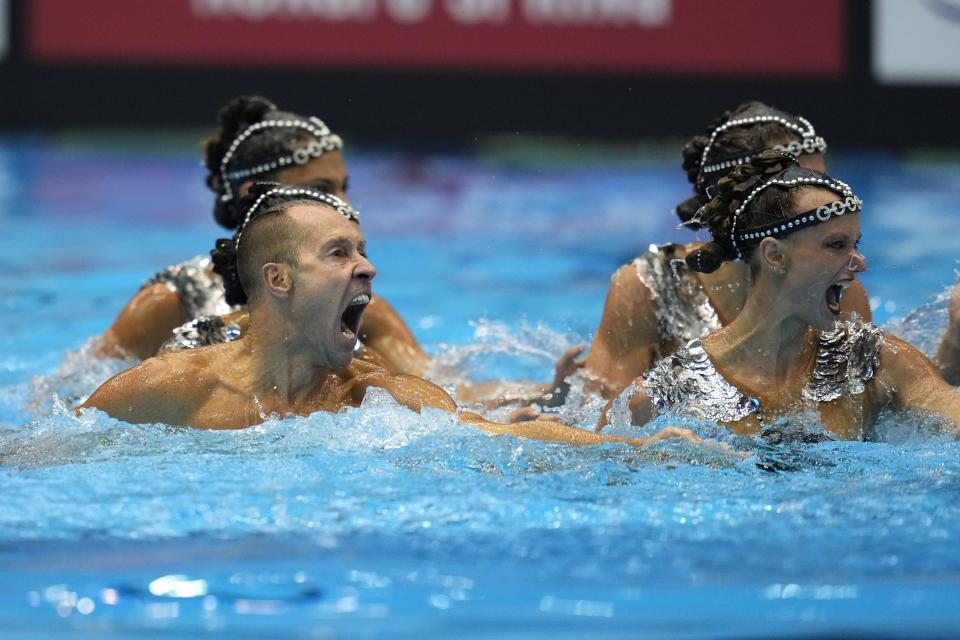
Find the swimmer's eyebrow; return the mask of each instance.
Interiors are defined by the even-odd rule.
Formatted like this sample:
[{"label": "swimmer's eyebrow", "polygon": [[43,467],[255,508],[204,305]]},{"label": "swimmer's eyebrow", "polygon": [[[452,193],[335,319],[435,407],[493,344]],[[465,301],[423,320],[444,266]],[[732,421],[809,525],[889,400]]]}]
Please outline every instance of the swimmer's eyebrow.
[{"label": "swimmer's eyebrow", "polygon": [[[833,241],[837,239],[842,239],[846,240],[852,237],[844,231],[834,230],[829,232],[825,237],[824,235],[824,241]],[[862,232],[856,237],[856,242],[859,242],[862,238]]]},{"label": "swimmer's eyebrow", "polygon": [[320,247],[320,251],[324,252],[330,249],[338,247],[351,247],[356,244],[359,250],[365,250],[366,244],[364,240],[355,243],[354,240],[350,237],[346,235],[337,235],[323,242]]}]

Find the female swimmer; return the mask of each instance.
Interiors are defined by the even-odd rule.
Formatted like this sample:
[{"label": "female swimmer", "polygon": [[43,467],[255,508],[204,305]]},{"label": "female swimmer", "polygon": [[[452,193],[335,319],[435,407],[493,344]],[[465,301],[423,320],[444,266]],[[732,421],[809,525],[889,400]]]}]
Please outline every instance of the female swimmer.
[{"label": "female swimmer", "polygon": [[[686,266],[684,259],[703,245],[699,242],[685,245],[671,244],[650,247],[649,251],[613,274],[602,317],[586,365],[585,386],[608,399],[615,396],[660,358],[671,353],[689,340],[702,337],[734,320],[743,308],[751,285],[751,271],[744,262],[727,262],[711,273],[698,273]],[[801,166],[824,171],[823,153],[827,145],[806,119],[788,114],[758,102],[747,102],[715,121],[704,135],[694,137],[683,149],[684,167],[695,193],[675,209],[685,226],[698,230],[703,225],[696,213],[707,200],[719,180],[739,164],[767,149],[781,149],[797,156]],[[871,317],[867,297],[860,284],[856,282],[842,299],[841,308],[846,315],[854,311],[859,319],[869,321]]]},{"label": "female swimmer", "polygon": [[[700,218],[714,239],[684,257],[687,266],[698,273],[712,273],[730,262],[742,262],[751,274],[752,286],[737,317],[702,340],[696,338],[658,364],[631,388],[628,404],[634,423],[643,424],[657,413],[687,413],[725,425],[739,434],[764,433],[778,420],[815,410],[824,426],[842,439],[870,439],[878,413],[885,408],[921,410],[945,417],[955,432],[960,424],[960,391],[945,383],[932,363],[913,347],[867,323],[841,319],[841,296],[866,268],[865,257],[859,253],[861,201],[846,184],[798,164],[795,156],[779,151],[765,151],[718,182],[716,195],[702,210]],[[605,411],[598,430],[607,422]]]}]

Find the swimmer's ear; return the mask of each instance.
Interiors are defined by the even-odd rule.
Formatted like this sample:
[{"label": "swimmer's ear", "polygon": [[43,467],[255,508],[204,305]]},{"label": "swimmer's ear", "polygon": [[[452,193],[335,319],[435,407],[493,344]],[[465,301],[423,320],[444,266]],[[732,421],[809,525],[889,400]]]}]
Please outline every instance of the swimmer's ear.
[{"label": "swimmer's ear", "polygon": [[253,180],[247,180],[241,184],[238,190],[238,195],[242,198],[248,195],[251,187],[253,184]]},{"label": "swimmer's ear", "polygon": [[756,254],[764,268],[779,274],[785,274],[787,267],[787,259],[782,242],[776,238],[768,237],[763,239],[756,250]]},{"label": "swimmer's ear", "polygon": [[261,276],[266,290],[270,295],[280,298],[285,298],[289,296],[293,287],[293,280],[288,266],[283,263],[270,262],[264,264],[261,268]]}]

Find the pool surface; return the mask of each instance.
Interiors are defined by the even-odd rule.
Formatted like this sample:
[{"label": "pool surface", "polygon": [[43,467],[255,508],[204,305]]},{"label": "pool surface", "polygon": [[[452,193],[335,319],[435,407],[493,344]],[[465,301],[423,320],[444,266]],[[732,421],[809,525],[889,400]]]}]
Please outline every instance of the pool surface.
[{"label": "pool surface", "polygon": [[[125,363],[93,361],[84,350],[86,338],[103,330],[142,281],[164,266],[207,251],[222,232],[210,220],[211,197],[190,144],[135,149],[76,138],[15,138],[0,142],[0,518],[0,627],[7,638],[839,638],[955,638],[960,625],[960,444],[938,435],[922,416],[885,416],[885,442],[773,446],[690,422],[710,443],[667,442],[642,451],[618,445],[578,448],[483,435],[441,412],[412,413],[374,392],[360,409],[278,421],[231,433],[124,424],[93,411],[76,418],[70,407]],[[579,153],[572,142],[562,154],[549,145],[518,154],[501,147],[472,155],[423,155],[347,150],[354,204],[360,209],[371,256],[379,271],[374,288],[397,307],[429,351],[475,378],[550,379],[554,359],[568,346],[587,340],[598,322],[611,271],[655,242],[692,239],[669,212],[690,191],[672,154]],[[945,323],[945,292],[954,282],[960,232],[960,160],[864,151],[844,155],[830,150],[830,173],[850,183],[865,202],[863,247],[871,266],[864,279],[877,319],[931,351]],[[598,417],[596,401],[580,406],[575,395],[562,416],[588,429]],[[622,433],[658,430],[658,423],[644,427],[618,426]]]}]

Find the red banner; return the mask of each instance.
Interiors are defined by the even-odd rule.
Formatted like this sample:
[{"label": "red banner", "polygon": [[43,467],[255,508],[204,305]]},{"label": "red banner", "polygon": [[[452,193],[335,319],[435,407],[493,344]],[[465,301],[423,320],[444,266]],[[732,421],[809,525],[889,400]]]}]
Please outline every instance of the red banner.
[{"label": "red banner", "polygon": [[28,3],[27,50],[34,60],[59,63],[88,62],[123,64],[205,65],[222,64],[303,66],[321,68],[404,68],[699,73],[840,76],[845,68],[845,13],[843,0],[514,0],[33,0]]}]

